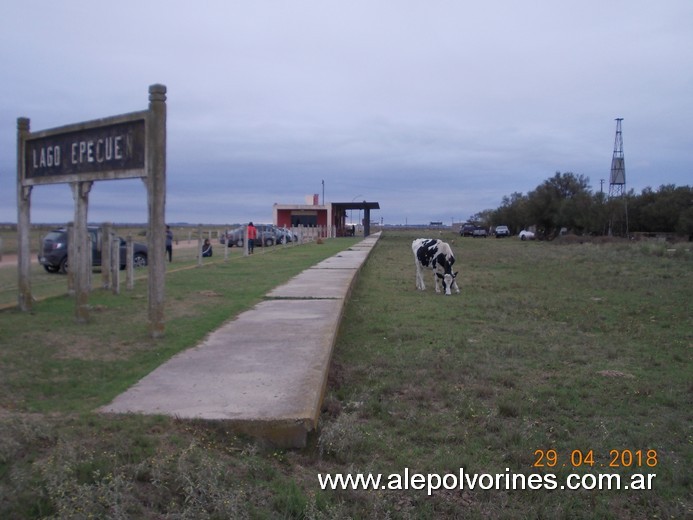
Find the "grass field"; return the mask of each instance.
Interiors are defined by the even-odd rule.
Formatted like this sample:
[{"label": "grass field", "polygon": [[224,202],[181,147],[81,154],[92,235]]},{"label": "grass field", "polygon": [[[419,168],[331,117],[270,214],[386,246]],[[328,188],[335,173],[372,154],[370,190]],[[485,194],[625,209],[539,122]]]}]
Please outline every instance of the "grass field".
[{"label": "grass field", "polygon": [[[34,314],[0,311],[0,518],[616,518],[683,518],[691,516],[691,429],[693,318],[693,254],[688,243],[674,247],[646,243],[568,244],[446,237],[456,253],[461,295],[435,295],[430,276],[426,292],[416,291],[410,243],[418,234],[385,232],[361,272],[345,314],[335,351],[320,427],[305,450],[277,450],[227,431],[226,425],[157,417],[105,417],[92,412],[174,353],[193,344],[227,318],[260,300],[268,289],[348,243],[340,240],[168,273],[167,338],[158,342],[147,339],[142,287],[117,297],[101,290],[92,294],[93,321],[82,328],[72,324],[73,302],[65,296],[38,302]],[[403,476],[407,468],[410,474],[482,474],[555,476],[558,489],[437,489],[429,496],[425,489],[320,490],[317,475],[368,472]],[[634,474],[655,474],[651,490],[560,490],[560,486],[571,472],[583,476],[617,473],[628,483]]]}]

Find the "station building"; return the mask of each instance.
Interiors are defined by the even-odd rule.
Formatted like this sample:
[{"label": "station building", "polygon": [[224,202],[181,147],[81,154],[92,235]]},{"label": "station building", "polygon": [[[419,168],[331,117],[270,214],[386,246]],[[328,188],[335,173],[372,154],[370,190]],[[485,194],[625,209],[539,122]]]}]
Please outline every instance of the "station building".
[{"label": "station building", "polygon": [[361,211],[364,236],[370,235],[371,210],[381,209],[378,202],[337,202],[320,205],[318,194],[311,197],[307,197],[306,204],[293,205],[289,204],[273,204],[273,221],[276,226],[289,228],[301,226],[323,228],[330,230],[326,235],[331,236],[348,236],[352,234],[351,224],[347,224],[347,211]]}]

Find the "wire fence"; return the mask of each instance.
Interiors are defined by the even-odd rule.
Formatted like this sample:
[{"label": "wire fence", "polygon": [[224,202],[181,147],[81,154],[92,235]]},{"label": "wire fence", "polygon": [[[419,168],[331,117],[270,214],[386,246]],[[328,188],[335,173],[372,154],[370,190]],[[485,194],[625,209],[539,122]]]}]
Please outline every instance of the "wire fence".
[{"label": "wire fence", "polygon": [[[171,263],[167,261],[167,270],[205,265],[214,262],[227,261],[247,255],[246,247],[238,247],[234,244],[228,245],[226,238],[232,229],[224,227],[200,227],[194,228],[174,229]],[[33,252],[30,270],[32,297],[37,300],[57,296],[69,294],[68,277],[58,272],[48,272],[38,261],[38,252]],[[295,247],[326,238],[332,230],[325,227],[299,227],[286,230],[289,234],[284,234],[282,239],[277,239],[270,245],[258,243],[254,249],[254,254],[269,254],[287,248]],[[17,306],[19,289],[18,284],[18,267],[15,254],[2,256],[0,251],[0,310]],[[101,267],[95,267],[92,271],[91,284],[92,288],[101,287]],[[135,283],[147,277],[147,268],[135,269]],[[205,240],[211,245],[211,256],[202,256],[202,251],[206,249]],[[144,242],[146,239],[137,241]]]}]

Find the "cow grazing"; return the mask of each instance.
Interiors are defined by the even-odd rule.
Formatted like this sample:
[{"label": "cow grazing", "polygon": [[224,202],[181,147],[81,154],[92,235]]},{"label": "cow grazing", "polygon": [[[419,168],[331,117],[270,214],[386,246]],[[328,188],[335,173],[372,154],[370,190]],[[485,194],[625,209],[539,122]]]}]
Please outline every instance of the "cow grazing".
[{"label": "cow grazing", "polygon": [[434,273],[435,288],[437,293],[440,293],[440,283],[442,282],[444,293],[449,296],[453,287],[458,294],[460,291],[455,279],[458,273],[453,273],[452,269],[455,259],[449,244],[437,239],[425,239],[421,238],[413,241],[412,246],[416,268],[416,283],[417,289],[425,290],[425,285],[423,277],[423,269],[430,268]]}]

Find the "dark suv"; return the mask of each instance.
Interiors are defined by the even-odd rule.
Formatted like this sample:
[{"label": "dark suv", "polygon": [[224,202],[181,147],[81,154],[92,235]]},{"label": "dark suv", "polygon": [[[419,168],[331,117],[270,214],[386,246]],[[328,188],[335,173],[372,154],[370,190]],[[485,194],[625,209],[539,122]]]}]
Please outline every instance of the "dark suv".
[{"label": "dark suv", "polygon": [[[39,263],[44,266],[45,270],[50,273],[66,273],[68,268],[68,234],[66,228],[60,228],[51,231],[43,238],[39,258]],[[101,246],[102,228],[89,226],[88,230],[92,245],[92,266],[101,266]],[[134,267],[142,267],[147,265],[147,246],[139,243],[134,243],[133,263]],[[126,241],[118,236],[120,243],[120,268],[124,270],[126,263]]]},{"label": "dark suv", "polygon": [[460,236],[473,236],[473,233],[477,226],[473,224],[464,224],[460,230]]}]

